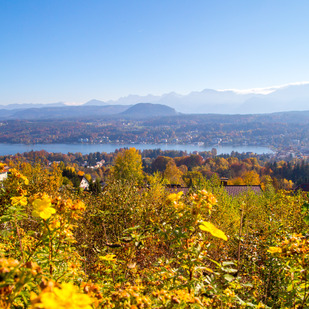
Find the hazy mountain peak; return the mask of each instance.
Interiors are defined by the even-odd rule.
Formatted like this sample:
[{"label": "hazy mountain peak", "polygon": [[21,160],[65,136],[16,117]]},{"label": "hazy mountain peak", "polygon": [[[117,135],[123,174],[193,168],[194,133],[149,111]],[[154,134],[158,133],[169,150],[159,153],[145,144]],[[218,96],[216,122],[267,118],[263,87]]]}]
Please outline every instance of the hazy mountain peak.
[{"label": "hazy mountain peak", "polygon": [[54,107],[59,107],[64,106],[66,105],[62,102],[58,102],[54,103],[50,103],[46,104],[42,103],[18,103],[6,105],[0,105],[0,109],[14,110],[15,109],[37,108]]},{"label": "hazy mountain peak", "polygon": [[[182,113],[218,113],[220,114],[269,113],[273,112],[309,110],[309,82],[299,82],[276,86],[261,88],[257,88],[238,90],[240,89],[218,89],[218,90],[206,88],[200,91],[193,91],[187,94],[182,95],[175,92],[166,93],[162,95],[154,95],[150,94],[142,96],[132,94],[115,100],[103,101],[93,99],[82,105],[89,106],[127,106],[146,102],[156,104],[163,104],[175,109]],[[13,104],[0,106],[0,109],[10,110],[49,107],[61,107],[70,105],[62,102],[47,104]]]},{"label": "hazy mountain peak", "polygon": [[221,114],[258,113],[262,113],[277,112],[289,110],[304,110],[309,109],[309,82],[302,82],[264,88],[255,88],[243,90],[233,89],[220,89],[218,90],[206,88],[200,91],[194,91],[184,95],[178,94],[174,92],[169,93],[158,96],[151,95],[143,96],[131,95],[108,103],[111,104],[133,104],[145,102],[161,104],[167,105],[182,113],[217,113]]},{"label": "hazy mountain peak", "polygon": [[138,103],[128,109],[122,113],[124,115],[137,118],[146,118],[150,117],[167,116],[172,116],[177,115],[177,112],[172,108],[168,106],[162,104],[144,103]]},{"label": "hazy mountain peak", "polygon": [[84,105],[89,105],[98,106],[107,105],[104,101],[96,100],[97,99],[93,99],[83,104]]}]

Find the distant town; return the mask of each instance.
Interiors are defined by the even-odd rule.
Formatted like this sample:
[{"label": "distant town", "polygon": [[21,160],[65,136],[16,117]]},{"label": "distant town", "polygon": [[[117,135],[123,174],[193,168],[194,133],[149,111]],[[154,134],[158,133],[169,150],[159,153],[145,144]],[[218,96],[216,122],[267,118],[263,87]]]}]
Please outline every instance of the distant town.
[{"label": "distant town", "polygon": [[281,113],[254,115],[220,115],[216,114],[194,115],[185,115],[153,116],[149,113],[142,114],[138,117],[128,116],[109,116],[97,118],[91,117],[74,119],[56,119],[30,120],[26,119],[4,120],[0,121],[0,143],[31,144],[57,144],[61,143],[104,144],[112,143],[127,144],[171,144],[192,144],[216,148],[220,146],[235,145],[265,146],[271,148],[276,154],[277,159],[309,158],[309,112],[287,112]]}]

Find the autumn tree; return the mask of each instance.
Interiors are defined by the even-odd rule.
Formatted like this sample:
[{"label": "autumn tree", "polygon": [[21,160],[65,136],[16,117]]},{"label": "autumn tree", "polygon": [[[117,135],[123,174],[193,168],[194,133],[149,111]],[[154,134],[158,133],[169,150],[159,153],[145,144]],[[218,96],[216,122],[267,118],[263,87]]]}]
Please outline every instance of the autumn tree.
[{"label": "autumn tree", "polygon": [[164,172],[164,178],[171,184],[178,184],[183,185],[184,181],[183,183],[182,177],[183,173],[176,165],[175,161],[171,159],[170,163],[169,161]]},{"label": "autumn tree", "polygon": [[196,154],[192,154],[189,156],[187,156],[175,158],[175,163],[176,161],[177,166],[185,165],[187,166],[189,171],[191,171],[194,167],[198,167],[202,165],[204,160],[203,159],[200,155]]},{"label": "autumn tree", "polygon": [[260,179],[259,174],[254,171],[247,171],[249,172],[245,172],[243,176],[244,183],[247,185],[259,185],[260,183]]},{"label": "autumn tree", "polygon": [[204,179],[204,178],[201,172],[197,171],[190,171],[186,173],[182,177],[185,183],[188,187],[198,187],[199,185],[199,184],[203,183]]},{"label": "autumn tree", "polygon": [[142,160],[141,156],[138,150],[134,148],[129,149],[121,150],[117,155],[114,162],[114,165],[111,170],[111,175],[116,179],[121,180],[125,180],[132,183],[137,184],[141,184],[143,179]]},{"label": "autumn tree", "polygon": [[172,161],[173,159],[169,157],[163,156],[158,156],[152,163],[151,167],[152,167],[153,172],[159,171],[162,172],[166,169],[168,162]]}]

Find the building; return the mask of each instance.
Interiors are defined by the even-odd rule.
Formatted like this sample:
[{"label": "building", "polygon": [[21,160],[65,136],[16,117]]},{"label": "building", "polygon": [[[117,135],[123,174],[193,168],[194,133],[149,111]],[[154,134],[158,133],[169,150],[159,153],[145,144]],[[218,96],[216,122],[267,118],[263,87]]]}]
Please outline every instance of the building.
[{"label": "building", "polygon": [[80,181],[79,188],[81,188],[85,190],[88,190],[89,188],[89,183],[87,179],[83,176],[78,175],[78,177]]},{"label": "building", "polygon": [[[262,194],[262,190],[260,185],[251,185],[253,186],[247,185],[228,185],[227,183],[228,179],[226,178],[221,178],[221,183],[226,192],[231,196],[236,196],[250,192],[252,192],[258,195]],[[189,187],[182,187],[179,185],[168,185],[167,188],[170,192],[171,193],[177,193],[181,191],[185,194],[187,194],[189,190]]]},{"label": "building", "polygon": [[222,184],[224,188],[230,196],[235,196],[243,194],[248,192],[251,191],[258,195],[262,193],[262,190],[260,185],[228,185],[228,178],[221,177],[221,184]]},{"label": "building", "polygon": [[1,171],[3,172],[0,172],[0,182],[1,182],[7,178],[8,176],[9,168],[7,167],[3,167],[5,168]]}]

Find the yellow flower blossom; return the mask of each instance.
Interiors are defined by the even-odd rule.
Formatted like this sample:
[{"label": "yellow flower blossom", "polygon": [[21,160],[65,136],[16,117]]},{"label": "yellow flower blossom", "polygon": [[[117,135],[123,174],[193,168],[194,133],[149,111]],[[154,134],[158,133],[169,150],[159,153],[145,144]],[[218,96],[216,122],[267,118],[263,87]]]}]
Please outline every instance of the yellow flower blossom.
[{"label": "yellow flower blossom", "polygon": [[9,258],[0,258],[0,274],[7,273],[14,269],[15,268],[19,265],[19,262],[17,260]]},{"label": "yellow flower blossom", "polygon": [[217,203],[217,199],[215,197],[212,193],[208,192],[204,189],[200,191],[201,194],[209,204],[213,205]]},{"label": "yellow flower blossom", "polygon": [[91,309],[92,300],[87,294],[82,294],[78,291],[77,287],[70,283],[63,283],[60,288],[56,287],[51,290],[44,291],[40,294],[38,298],[32,299],[32,309],[44,308],[45,309]]},{"label": "yellow flower blossom", "polygon": [[52,230],[60,228],[61,224],[59,220],[55,219],[54,219],[50,222],[49,226],[51,230],[52,228]]},{"label": "yellow flower blossom", "polygon": [[213,223],[207,222],[202,222],[202,224],[198,226],[201,230],[206,231],[210,233],[214,236],[216,237],[224,240],[227,241],[227,237],[224,232],[219,229],[212,224]]},{"label": "yellow flower blossom", "polygon": [[14,168],[12,168],[11,170],[10,168],[11,175],[16,176],[14,177],[22,179],[25,185],[28,185],[29,183],[29,182],[28,178],[23,175],[18,171]]},{"label": "yellow flower blossom", "polygon": [[227,288],[224,290],[225,295],[229,297],[235,297],[235,292],[230,290],[231,289]]},{"label": "yellow flower blossom", "polygon": [[167,199],[168,201],[169,202],[174,203],[180,200],[180,199],[183,194],[183,192],[181,191],[177,193],[175,193],[169,194]]},{"label": "yellow flower blossom", "polygon": [[115,259],[116,255],[112,254],[108,254],[104,256],[99,256],[99,258],[100,260],[109,261],[115,262],[116,261]]},{"label": "yellow flower blossom", "polygon": [[183,194],[183,192],[181,191],[177,193],[173,193],[169,195],[168,194],[167,201],[167,202],[173,205],[176,209],[180,209],[184,208],[185,205],[182,203],[181,198]]},{"label": "yellow flower blossom", "polygon": [[283,250],[279,247],[268,247],[270,248],[266,251],[273,254],[276,253],[281,253],[282,251]]},{"label": "yellow flower blossom", "polygon": [[73,203],[72,209],[77,210],[84,211],[85,209],[85,204],[81,201],[76,202],[74,205]]},{"label": "yellow flower blossom", "polygon": [[24,196],[18,196],[16,197],[12,197],[11,200],[11,204],[14,206],[20,205],[21,206],[26,206],[27,204],[27,198]]},{"label": "yellow flower blossom", "polygon": [[34,200],[32,204],[34,208],[32,214],[32,215],[36,217],[40,217],[45,220],[51,217],[52,214],[56,213],[56,211],[55,209],[51,207],[51,201],[50,197],[46,194],[44,193],[41,198],[38,198]]}]

